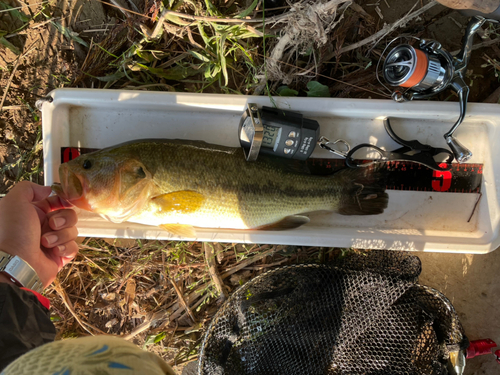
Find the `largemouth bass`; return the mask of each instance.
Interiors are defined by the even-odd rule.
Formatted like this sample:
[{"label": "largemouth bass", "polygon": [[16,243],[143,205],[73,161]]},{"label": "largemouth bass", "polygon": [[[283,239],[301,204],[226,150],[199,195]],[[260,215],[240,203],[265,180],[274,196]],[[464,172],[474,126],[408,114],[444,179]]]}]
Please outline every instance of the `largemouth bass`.
[{"label": "largemouth bass", "polygon": [[173,140],[138,140],[111,147],[81,156],[60,166],[59,172],[61,184],[53,185],[54,192],[79,208],[97,213],[116,223],[127,221],[162,227],[173,234],[186,237],[195,237],[194,227],[211,228],[276,230],[295,228],[310,221],[303,213],[321,210],[335,211],[345,215],[369,215],[382,213],[387,206],[388,198],[376,175],[364,168],[342,170],[330,176],[313,175],[292,170],[281,160],[263,155],[255,162],[246,162],[242,149],[212,145],[204,142]]}]

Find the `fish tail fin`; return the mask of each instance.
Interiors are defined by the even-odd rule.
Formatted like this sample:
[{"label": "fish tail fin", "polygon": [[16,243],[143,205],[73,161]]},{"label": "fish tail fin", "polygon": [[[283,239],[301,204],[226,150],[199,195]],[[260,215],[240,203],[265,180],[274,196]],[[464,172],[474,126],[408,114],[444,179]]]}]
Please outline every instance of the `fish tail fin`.
[{"label": "fish tail fin", "polygon": [[341,170],[335,174],[344,188],[340,196],[340,200],[338,208],[338,212],[343,215],[374,215],[383,213],[388,204],[388,195],[385,191],[386,172],[379,167],[360,167],[355,169],[345,169]]}]

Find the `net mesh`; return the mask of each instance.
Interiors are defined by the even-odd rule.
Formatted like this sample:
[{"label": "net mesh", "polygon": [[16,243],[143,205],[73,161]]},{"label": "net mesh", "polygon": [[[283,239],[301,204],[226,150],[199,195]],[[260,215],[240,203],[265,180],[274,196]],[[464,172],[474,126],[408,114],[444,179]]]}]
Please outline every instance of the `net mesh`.
[{"label": "net mesh", "polygon": [[412,374],[447,374],[448,353],[466,347],[468,343],[456,313],[449,301],[437,290],[416,284],[421,268],[419,259],[407,253],[388,251],[372,251],[365,253],[355,253],[332,265],[306,264],[282,267],[256,277],[237,290],[222,306],[214,318],[204,338],[199,357],[199,374]]}]

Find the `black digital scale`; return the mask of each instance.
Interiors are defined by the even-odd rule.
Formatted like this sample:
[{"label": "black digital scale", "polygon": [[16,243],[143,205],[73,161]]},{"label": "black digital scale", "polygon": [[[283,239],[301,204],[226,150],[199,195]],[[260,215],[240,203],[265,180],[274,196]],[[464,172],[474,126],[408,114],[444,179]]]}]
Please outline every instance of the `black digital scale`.
[{"label": "black digital scale", "polygon": [[291,159],[304,160],[308,159],[314,150],[320,137],[320,126],[317,121],[305,118],[300,113],[279,109],[267,107],[263,106],[260,110],[257,105],[253,103],[249,103],[240,121],[239,128],[239,135],[240,143],[244,150],[247,161],[255,161],[260,153],[272,155]]}]

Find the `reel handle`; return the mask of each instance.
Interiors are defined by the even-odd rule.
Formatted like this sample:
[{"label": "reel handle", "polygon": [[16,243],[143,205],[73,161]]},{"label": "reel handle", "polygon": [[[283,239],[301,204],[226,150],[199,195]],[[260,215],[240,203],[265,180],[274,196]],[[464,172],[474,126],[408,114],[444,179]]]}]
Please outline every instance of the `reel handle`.
[{"label": "reel handle", "polygon": [[462,145],[456,138],[451,135],[447,137],[445,137],[445,139],[449,147],[453,153],[456,159],[459,163],[464,163],[469,160],[472,156],[473,155],[471,151]]},{"label": "reel handle", "polygon": [[456,122],[448,132],[443,135],[448,145],[452,151],[456,159],[460,163],[464,163],[472,157],[472,152],[465,147],[453,137],[453,133],[457,130],[458,126],[462,123],[466,113],[468,97],[470,89],[466,84],[461,76],[461,74],[457,74],[454,78],[450,86],[459,96],[460,112],[459,118]]}]

